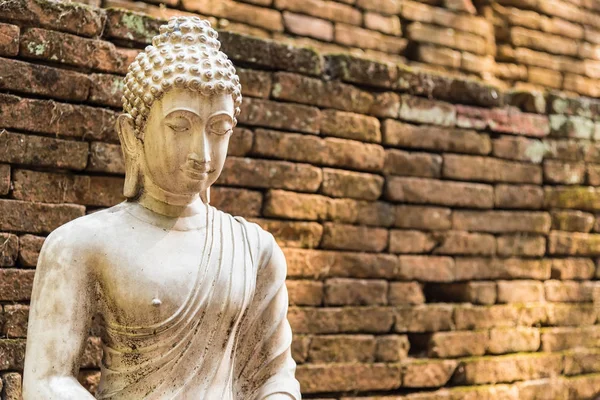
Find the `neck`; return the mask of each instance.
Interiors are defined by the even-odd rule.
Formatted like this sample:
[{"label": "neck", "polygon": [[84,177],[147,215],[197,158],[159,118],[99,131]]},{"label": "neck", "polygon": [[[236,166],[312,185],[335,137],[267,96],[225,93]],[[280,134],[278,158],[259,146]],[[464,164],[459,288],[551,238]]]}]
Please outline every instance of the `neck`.
[{"label": "neck", "polygon": [[137,201],[141,205],[145,208],[162,215],[169,217],[179,217],[192,216],[207,208],[199,199],[199,194],[184,195],[168,192],[154,184],[150,178],[144,180],[144,186],[141,194]]}]

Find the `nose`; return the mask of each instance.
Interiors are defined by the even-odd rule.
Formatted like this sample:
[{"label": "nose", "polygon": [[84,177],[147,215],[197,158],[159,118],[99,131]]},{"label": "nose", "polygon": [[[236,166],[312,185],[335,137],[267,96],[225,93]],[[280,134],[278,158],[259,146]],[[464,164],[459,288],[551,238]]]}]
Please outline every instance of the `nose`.
[{"label": "nose", "polygon": [[205,132],[201,132],[195,136],[192,147],[191,152],[188,157],[188,159],[196,163],[206,165],[210,164],[211,160],[211,153],[210,144],[206,136]]}]

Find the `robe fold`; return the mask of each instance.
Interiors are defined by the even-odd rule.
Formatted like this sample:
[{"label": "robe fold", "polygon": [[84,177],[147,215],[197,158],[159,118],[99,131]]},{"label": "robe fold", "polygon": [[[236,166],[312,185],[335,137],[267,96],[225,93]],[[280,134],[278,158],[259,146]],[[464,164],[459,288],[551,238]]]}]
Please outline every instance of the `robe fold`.
[{"label": "robe fold", "polygon": [[285,264],[272,262],[275,252],[277,259],[283,260],[281,251],[271,235],[256,225],[209,207],[205,242],[198,245],[199,251],[203,252],[195,284],[187,299],[174,315],[154,326],[133,327],[107,323],[103,340],[104,355],[101,368],[101,380],[96,397],[100,399],[121,400],[145,399],[152,400],[188,399],[261,400],[272,394],[283,393],[296,400],[301,398],[298,381],[294,378],[295,366],[290,350],[292,336],[286,314],[288,300],[285,285]]}]

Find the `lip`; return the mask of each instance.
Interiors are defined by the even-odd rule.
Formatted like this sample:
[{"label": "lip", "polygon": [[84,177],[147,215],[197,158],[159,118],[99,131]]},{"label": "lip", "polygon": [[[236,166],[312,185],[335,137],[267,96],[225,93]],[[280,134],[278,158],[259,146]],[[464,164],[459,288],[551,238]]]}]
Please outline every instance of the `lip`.
[{"label": "lip", "polygon": [[192,178],[196,180],[203,180],[207,179],[209,175],[215,171],[214,169],[210,169],[210,170],[194,168],[190,166],[187,166],[183,168],[183,169],[186,174]]}]

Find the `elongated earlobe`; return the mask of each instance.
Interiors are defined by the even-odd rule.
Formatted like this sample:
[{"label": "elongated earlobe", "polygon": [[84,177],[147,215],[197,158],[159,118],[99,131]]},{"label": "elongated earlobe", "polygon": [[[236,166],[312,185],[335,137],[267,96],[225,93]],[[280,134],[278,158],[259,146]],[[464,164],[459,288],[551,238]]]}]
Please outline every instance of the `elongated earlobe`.
[{"label": "elongated earlobe", "polygon": [[121,143],[121,147],[125,163],[126,171],[125,173],[124,196],[128,198],[134,198],[138,196],[141,188],[140,163],[140,141],[136,136],[132,117],[128,114],[123,114],[118,117],[116,127],[119,137]]},{"label": "elongated earlobe", "polygon": [[203,203],[208,204],[210,203],[210,186],[200,193],[200,197],[203,202]]}]

